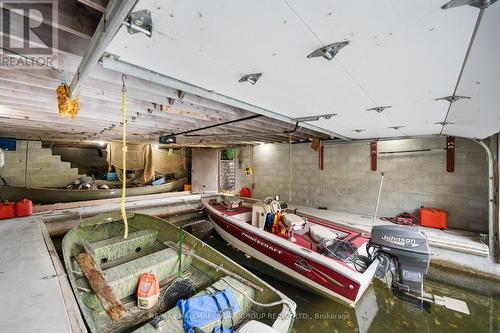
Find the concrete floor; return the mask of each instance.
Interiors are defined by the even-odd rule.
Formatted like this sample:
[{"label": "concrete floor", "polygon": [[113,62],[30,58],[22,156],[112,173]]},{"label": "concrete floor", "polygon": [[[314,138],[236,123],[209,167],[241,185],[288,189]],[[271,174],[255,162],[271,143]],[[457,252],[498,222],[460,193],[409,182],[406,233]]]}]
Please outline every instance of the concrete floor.
[{"label": "concrete floor", "polygon": [[44,240],[40,226],[40,222],[34,221],[17,219],[0,221],[0,294],[2,298],[0,305],[0,332],[50,332],[54,333],[61,332],[70,332],[71,328],[57,275]]}]

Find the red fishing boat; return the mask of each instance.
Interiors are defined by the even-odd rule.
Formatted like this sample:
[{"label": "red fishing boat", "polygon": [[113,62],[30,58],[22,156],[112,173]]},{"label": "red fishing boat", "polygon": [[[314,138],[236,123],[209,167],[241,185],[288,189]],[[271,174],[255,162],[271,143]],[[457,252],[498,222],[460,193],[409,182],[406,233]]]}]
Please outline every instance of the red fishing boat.
[{"label": "red fishing boat", "polygon": [[321,295],[353,305],[360,299],[375,275],[382,277],[389,271],[393,275],[392,286],[404,292],[423,293],[423,278],[429,265],[430,255],[426,238],[422,233],[415,229],[398,226],[384,226],[374,227],[371,236],[318,219],[306,218],[286,209],[286,205],[273,198],[268,198],[263,201],[237,197],[222,196],[201,199],[210,220],[218,234],[230,244],[260,261],[298,281]]}]

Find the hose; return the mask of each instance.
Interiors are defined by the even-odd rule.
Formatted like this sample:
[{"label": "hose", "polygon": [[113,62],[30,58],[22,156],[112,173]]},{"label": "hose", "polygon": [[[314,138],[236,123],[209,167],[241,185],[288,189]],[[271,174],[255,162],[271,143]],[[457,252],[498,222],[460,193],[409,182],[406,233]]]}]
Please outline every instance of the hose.
[{"label": "hose", "polygon": [[197,211],[201,211],[205,209],[205,207],[203,206],[200,208],[196,208],[191,205],[186,199],[183,199],[184,202],[193,210]]},{"label": "hose", "polygon": [[122,124],[122,167],[123,173],[122,182],[121,205],[121,214],[124,225],[124,239],[128,239],[128,223],[126,211],[125,207],[126,199],[126,185],[127,181],[126,176],[126,158],[127,154],[126,135],[127,134],[126,129],[127,120],[126,116],[127,110],[126,100],[127,90],[125,85],[126,75],[122,74]]}]

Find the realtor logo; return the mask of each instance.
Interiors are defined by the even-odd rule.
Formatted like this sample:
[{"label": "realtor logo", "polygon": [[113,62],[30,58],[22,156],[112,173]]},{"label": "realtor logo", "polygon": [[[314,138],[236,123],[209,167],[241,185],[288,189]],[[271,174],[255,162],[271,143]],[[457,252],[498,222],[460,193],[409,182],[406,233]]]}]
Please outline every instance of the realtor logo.
[{"label": "realtor logo", "polygon": [[35,68],[57,67],[57,57],[56,53],[57,47],[57,0],[40,0],[36,1],[18,0],[0,0],[0,11],[1,9],[0,22],[1,35],[0,44],[0,67],[13,67],[20,68],[24,67]]}]

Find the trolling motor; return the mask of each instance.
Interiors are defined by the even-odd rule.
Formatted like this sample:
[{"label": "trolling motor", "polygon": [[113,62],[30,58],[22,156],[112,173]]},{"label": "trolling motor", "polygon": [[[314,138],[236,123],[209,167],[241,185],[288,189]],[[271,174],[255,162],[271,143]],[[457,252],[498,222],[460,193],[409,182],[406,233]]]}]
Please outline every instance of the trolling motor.
[{"label": "trolling motor", "polygon": [[391,287],[395,292],[395,296],[400,296],[405,295],[405,300],[408,300],[406,296],[410,297],[414,294],[416,303],[421,304],[420,300],[423,298],[423,285],[424,277],[428,270],[431,256],[427,238],[422,232],[415,228],[396,225],[382,225],[372,227],[371,238],[368,251],[373,253],[373,256],[379,260],[379,264],[376,271],[375,276],[380,279],[384,279],[389,271],[391,279],[390,283]]}]

